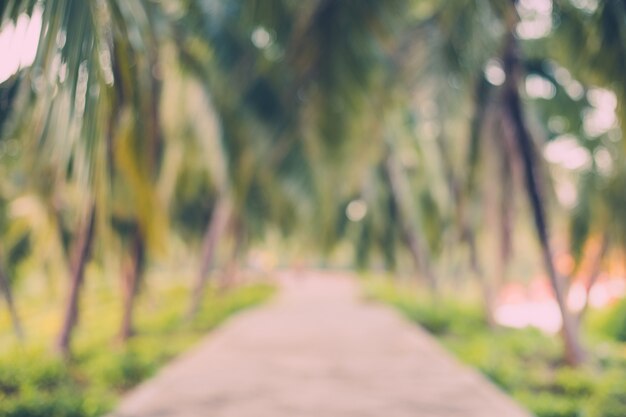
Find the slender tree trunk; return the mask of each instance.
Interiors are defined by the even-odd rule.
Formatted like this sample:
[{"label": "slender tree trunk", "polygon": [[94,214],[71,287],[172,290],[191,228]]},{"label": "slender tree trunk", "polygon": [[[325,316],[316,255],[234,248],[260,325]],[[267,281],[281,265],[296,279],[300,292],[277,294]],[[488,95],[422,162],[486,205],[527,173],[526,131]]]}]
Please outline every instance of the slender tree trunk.
[{"label": "slender tree trunk", "polygon": [[417,270],[422,272],[425,276],[428,284],[431,289],[431,291],[436,292],[437,286],[428,261],[425,255],[425,250],[423,246],[415,232],[412,228],[403,225],[403,232],[407,246]]},{"label": "slender tree trunk", "polygon": [[[467,204],[463,204],[461,199],[460,186],[455,186],[458,214],[461,224],[462,239],[468,244],[470,263],[470,269],[478,281],[482,294],[485,306],[485,314],[488,325],[492,328],[496,327],[494,314],[496,289],[499,288],[498,281],[490,283],[479,261],[475,234],[467,213]],[[482,132],[487,118],[490,99],[490,86],[484,76],[480,76],[475,85],[473,111],[470,128],[469,140],[468,163],[469,168],[466,183],[466,192],[470,197],[475,191],[475,185],[477,173],[479,156],[481,150]]]},{"label": "slender tree trunk", "polygon": [[566,360],[570,365],[575,366],[583,362],[584,358],[584,352],[579,340],[575,321],[568,309],[561,280],[558,276],[553,261],[553,256],[549,241],[547,220],[543,201],[540,190],[540,178],[536,152],[532,138],[524,119],[521,99],[518,91],[521,75],[520,53],[515,35],[511,30],[507,37],[503,59],[504,69],[506,77],[504,88],[504,104],[508,112],[524,169],[524,176],[526,188],[532,211],[542,253],[543,261],[561,313],[563,325],[562,331]]},{"label": "slender tree trunk", "polygon": [[0,264],[0,290],[5,301],[15,335],[21,342],[24,338],[24,335],[20,319],[15,306],[11,285],[3,267]]},{"label": "slender tree trunk", "polygon": [[498,150],[500,179],[499,184],[499,193],[497,197],[497,214],[494,212],[494,225],[497,230],[498,255],[494,262],[494,274],[492,285],[496,294],[506,283],[509,264],[513,253],[513,236],[514,202],[514,172],[517,152],[514,140],[514,132],[510,129],[505,132],[506,128],[511,126],[501,119],[507,118],[505,113],[498,110],[493,112],[502,120],[496,126],[500,128],[493,137],[494,144]]},{"label": "slender tree trunk", "polygon": [[579,325],[582,321],[589,307],[589,298],[591,290],[595,284],[601,271],[602,262],[608,250],[610,241],[609,234],[604,232],[600,246],[592,264],[588,278],[585,284],[585,301],[577,317],[577,321]]},{"label": "slender tree trunk", "polygon": [[74,242],[71,263],[71,275],[70,288],[63,321],[62,327],[55,346],[58,353],[67,359],[70,355],[70,344],[73,331],[78,321],[78,310],[81,292],[84,282],[84,278],[85,268],[90,256],[94,237],[95,219],[95,205],[91,203],[88,213],[82,225]]},{"label": "slender tree trunk", "polygon": [[478,256],[474,232],[470,226],[467,217],[461,194],[461,186],[454,173],[452,164],[447,151],[446,146],[441,140],[437,140],[438,145],[450,194],[456,209],[457,219],[461,233],[461,241],[467,244],[469,252],[469,263],[472,274],[477,281],[480,288],[483,299],[483,305],[486,319],[489,327],[495,327],[495,321],[493,312],[494,308],[494,302],[493,291],[488,279],[484,275]]},{"label": "slender tree trunk", "polygon": [[477,246],[476,248],[475,236],[472,229],[468,227],[464,232],[469,251],[470,264],[470,268],[479,285],[481,293],[483,298],[485,318],[490,329],[494,329],[497,325],[494,314],[495,306],[495,299],[494,288],[485,275],[478,261]]},{"label": "slender tree trunk", "polygon": [[[163,85],[161,77],[161,71],[159,55],[159,50],[153,48],[146,51],[148,62],[150,89],[150,96],[143,100],[142,107],[145,111],[144,116],[143,134],[146,140],[143,147],[144,152],[136,155],[137,161],[144,164],[151,180],[155,182],[158,175],[163,144],[163,134],[159,116],[161,95]],[[147,237],[146,226],[141,227],[139,219],[135,218],[134,230],[131,242],[130,255],[122,271],[122,318],[119,336],[120,341],[125,342],[135,334],[134,319],[135,305],[144,277],[147,253]]]},{"label": "slender tree trunk", "polygon": [[496,282],[498,287],[501,287],[506,280],[506,274],[513,250],[513,217],[514,199],[511,192],[514,185],[513,181],[512,160],[511,152],[513,152],[509,143],[504,143],[502,147],[502,152],[500,187],[499,221],[500,255],[498,261]]},{"label": "slender tree trunk", "polygon": [[244,248],[245,234],[240,222],[233,221],[233,225],[232,232],[234,236],[234,240],[231,254],[223,273],[219,288],[220,292],[225,292],[236,284],[238,280],[239,266]]},{"label": "slender tree trunk", "polygon": [[50,205],[50,212],[53,220],[61,250],[65,258],[66,262],[71,262],[70,256],[70,251],[64,240],[64,228],[62,216],[62,205],[58,196],[56,192]]},{"label": "slender tree trunk", "polygon": [[482,133],[486,118],[489,99],[489,84],[483,75],[477,81],[475,86],[473,102],[473,112],[470,125],[468,159],[468,169],[466,186],[466,190],[469,195],[472,195],[475,189],[476,177],[479,166],[478,162],[481,151]]},{"label": "slender tree trunk", "polygon": [[135,334],[134,321],[133,323],[135,303],[141,283],[145,267],[145,246],[142,234],[137,224],[133,237],[132,244],[130,251],[130,256],[123,272],[123,312],[120,330],[120,341],[125,342]]},{"label": "slender tree trunk", "polygon": [[404,197],[410,195],[410,191],[399,161],[394,157],[393,151],[390,147],[389,154],[384,163],[384,167],[386,172],[389,183],[391,195],[395,203],[403,236],[417,270],[423,274],[425,279],[433,294],[437,294],[437,280],[431,268],[427,244],[422,241],[416,232],[417,228],[415,219],[413,215],[414,211],[406,201]]},{"label": "slender tree trunk", "polygon": [[221,195],[218,199],[215,206],[210,220],[204,235],[201,256],[199,271],[192,289],[190,306],[188,312],[188,318],[190,319],[194,317],[200,309],[205,289],[207,284],[209,271],[214,258],[217,247],[231,216],[232,209],[230,200],[224,195]]}]

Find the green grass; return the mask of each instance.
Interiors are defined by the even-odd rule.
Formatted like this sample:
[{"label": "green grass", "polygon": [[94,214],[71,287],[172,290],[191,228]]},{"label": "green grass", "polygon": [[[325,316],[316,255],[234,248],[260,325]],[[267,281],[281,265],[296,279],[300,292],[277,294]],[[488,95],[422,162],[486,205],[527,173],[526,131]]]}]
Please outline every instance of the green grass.
[{"label": "green grass", "polygon": [[88,291],[81,316],[81,322],[74,345],[74,358],[67,364],[50,354],[49,323],[56,325],[55,319],[32,321],[42,325],[41,334],[37,336],[37,328],[27,328],[31,336],[25,345],[10,344],[4,346],[0,354],[0,417],[80,417],[99,416],[111,410],[121,394],[152,375],[164,364],[191,346],[209,331],[237,312],[265,301],[273,294],[273,288],[267,285],[257,284],[240,287],[225,294],[217,295],[215,290],[208,291],[203,307],[194,321],[188,323],[182,319],[189,293],[183,285],[156,290],[152,289],[141,297],[137,310],[137,336],[125,345],[116,342],[115,337],[119,316],[112,307],[117,305],[108,301],[99,305],[99,297],[107,298],[104,290]]},{"label": "green grass", "polygon": [[366,282],[366,293],[369,297],[394,306],[408,318],[428,330],[439,339],[442,344],[464,362],[476,368],[538,417],[626,417],[626,344],[620,341],[626,308],[618,306],[603,312],[591,314],[584,335],[590,346],[588,363],[583,367],[576,369],[566,366],[562,359],[560,340],[533,329],[489,329],[479,304],[475,301],[441,296],[435,303],[426,295],[412,288],[393,285],[388,282],[372,280]]}]

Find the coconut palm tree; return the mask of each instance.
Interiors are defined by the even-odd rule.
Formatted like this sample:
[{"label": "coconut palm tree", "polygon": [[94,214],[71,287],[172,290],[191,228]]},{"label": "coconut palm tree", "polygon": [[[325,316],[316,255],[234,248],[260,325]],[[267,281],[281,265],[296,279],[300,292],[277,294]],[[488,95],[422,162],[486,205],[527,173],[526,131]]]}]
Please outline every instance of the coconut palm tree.
[{"label": "coconut palm tree", "polygon": [[[135,137],[145,134],[138,146],[153,152],[140,153],[154,159],[154,136],[156,115],[152,95],[155,86],[149,82],[155,78],[142,76],[141,71],[156,72],[152,51],[156,50],[156,40],[152,32],[152,25],[158,23],[158,10],[149,2],[128,4],[124,2],[88,3],[73,1],[58,1],[44,2],[12,0],[3,3],[0,12],[3,21],[16,19],[20,16],[40,14],[42,23],[37,53],[33,65],[24,70],[23,94],[25,98],[22,104],[34,110],[21,114],[15,112],[14,131],[18,132],[38,150],[39,158],[33,158],[33,163],[52,157],[59,181],[76,181],[85,191],[80,227],[76,230],[72,252],[70,289],[63,324],[56,347],[64,356],[68,356],[72,331],[77,321],[78,307],[85,269],[99,221],[110,217],[107,197],[110,192],[109,180],[114,158],[114,139],[126,130],[122,114],[128,113],[127,119],[134,119]],[[41,121],[37,129],[22,129],[34,119]],[[57,120],[65,124],[67,134],[61,135],[58,129],[61,125]],[[149,172],[138,170],[148,177]],[[152,113],[150,118],[141,117]]]}]

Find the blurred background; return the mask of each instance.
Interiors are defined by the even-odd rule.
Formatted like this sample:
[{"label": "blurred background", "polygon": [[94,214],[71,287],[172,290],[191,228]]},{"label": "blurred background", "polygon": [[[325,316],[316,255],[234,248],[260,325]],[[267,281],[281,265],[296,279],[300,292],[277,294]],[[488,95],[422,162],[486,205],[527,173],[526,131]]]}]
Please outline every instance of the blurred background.
[{"label": "blurred background", "polygon": [[99,416],[112,407],[118,397],[233,312],[265,300],[273,291],[272,278],[277,270],[358,269],[370,296],[398,307],[539,416],[626,416],[626,184],[625,145],[622,129],[626,120],[626,0],[309,0],[94,0],[0,0],[0,416]]}]

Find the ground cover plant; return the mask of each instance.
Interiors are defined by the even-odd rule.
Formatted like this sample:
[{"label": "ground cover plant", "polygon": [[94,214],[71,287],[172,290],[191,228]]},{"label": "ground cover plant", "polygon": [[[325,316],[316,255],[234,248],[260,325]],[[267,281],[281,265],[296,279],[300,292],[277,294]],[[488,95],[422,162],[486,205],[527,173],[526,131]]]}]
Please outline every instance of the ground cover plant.
[{"label": "ground cover plant", "polygon": [[[145,379],[154,375],[161,366],[199,341],[201,337],[237,312],[251,307],[268,299],[274,290],[267,284],[252,284],[239,287],[217,296],[215,287],[209,290],[202,308],[192,321],[185,320],[184,311],[187,292],[180,284],[146,294],[140,300],[136,335],[124,345],[115,339],[115,321],[103,314],[108,305],[86,307],[86,318],[100,316],[101,320],[95,320],[85,329],[78,332],[74,355],[68,362],[50,353],[49,346],[42,343],[44,338],[33,337],[33,341],[26,340],[23,344],[3,347],[0,357],[0,417],[78,417],[99,416],[110,410],[121,395]],[[89,291],[88,302],[105,296],[102,292],[96,293]],[[46,330],[29,327],[29,332],[35,333]]]},{"label": "ground cover plant", "polygon": [[624,325],[626,301],[598,312],[593,312],[583,330],[583,336],[586,342],[594,348],[587,353],[589,357],[584,367],[572,368],[563,361],[558,337],[544,334],[533,328],[518,329],[490,328],[487,324],[480,304],[470,299],[459,300],[458,297],[443,296],[435,302],[425,293],[413,287],[380,281],[366,283],[366,292],[369,297],[391,305],[412,321],[418,324],[438,338],[440,342],[463,362],[474,367],[538,417],[616,417],[626,415],[626,345],[620,337]]}]

